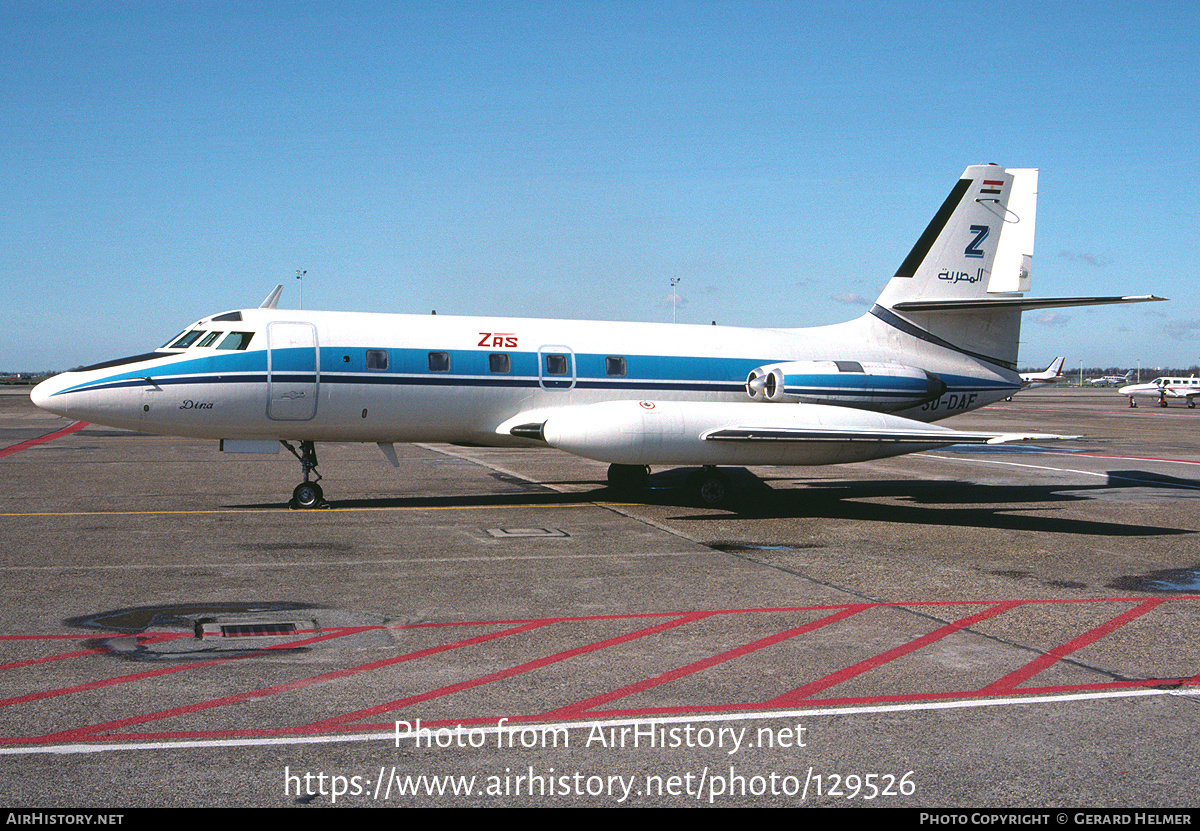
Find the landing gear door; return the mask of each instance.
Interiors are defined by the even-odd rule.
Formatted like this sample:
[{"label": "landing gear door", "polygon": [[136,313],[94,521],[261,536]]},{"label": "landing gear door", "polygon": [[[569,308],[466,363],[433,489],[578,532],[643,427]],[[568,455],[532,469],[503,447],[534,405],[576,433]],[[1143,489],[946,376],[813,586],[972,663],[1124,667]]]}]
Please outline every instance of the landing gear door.
[{"label": "landing gear door", "polygon": [[273,322],[268,325],[268,350],[267,361],[268,399],[267,414],[270,419],[303,421],[312,419],[316,414],[319,377],[319,357],[316,328],[313,324],[300,322]]}]

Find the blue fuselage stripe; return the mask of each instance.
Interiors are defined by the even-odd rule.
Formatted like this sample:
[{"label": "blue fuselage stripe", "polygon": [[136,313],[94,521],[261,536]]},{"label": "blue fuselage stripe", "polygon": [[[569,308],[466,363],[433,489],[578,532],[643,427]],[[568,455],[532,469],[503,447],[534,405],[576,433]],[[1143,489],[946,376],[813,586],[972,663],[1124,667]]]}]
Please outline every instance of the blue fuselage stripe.
[{"label": "blue fuselage stripe", "polygon": [[[575,354],[573,375],[539,375],[539,353],[509,352],[511,373],[489,373],[487,352],[472,350],[450,350],[450,371],[436,372],[428,370],[428,349],[389,349],[389,369],[367,370],[364,349],[322,348],[316,368],[313,349],[276,349],[271,351],[271,370],[267,370],[267,351],[227,352],[161,364],[143,362],[134,369],[62,389],[56,395],[82,391],[191,384],[314,383],[446,387],[574,388],[604,390],[742,392],[749,370],[781,360],[777,358],[760,359],[642,355],[626,356],[626,375],[618,377],[605,374],[605,354]],[[862,376],[845,375],[803,376],[804,386],[785,386],[787,392],[799,395],[836,393],[910,397],[920,391],[906,380],[872,376],[870,385]],[[977,378],[941,375],[949,392],[980,392],[1018,389],[1020,384],[998,383]]]}]

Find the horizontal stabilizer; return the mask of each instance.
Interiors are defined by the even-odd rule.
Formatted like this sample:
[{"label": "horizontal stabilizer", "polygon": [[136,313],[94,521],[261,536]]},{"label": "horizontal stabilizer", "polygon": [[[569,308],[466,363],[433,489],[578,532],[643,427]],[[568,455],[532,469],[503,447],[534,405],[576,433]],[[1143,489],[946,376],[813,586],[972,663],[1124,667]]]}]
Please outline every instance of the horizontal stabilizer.
[{"label": "horizontal stabilizer", "polygon": [[1083,297],[1065,298],[1031,298],[1019,297],[997,298],[983,298],[952,300],[911,301],[895,303],[892,308],[898,311],[911,312],[948,312],[1002,310],[1017,310],[1024,311],[1038,309],[1163,301],[1169,298],[1152,295],[1134,296]]}]

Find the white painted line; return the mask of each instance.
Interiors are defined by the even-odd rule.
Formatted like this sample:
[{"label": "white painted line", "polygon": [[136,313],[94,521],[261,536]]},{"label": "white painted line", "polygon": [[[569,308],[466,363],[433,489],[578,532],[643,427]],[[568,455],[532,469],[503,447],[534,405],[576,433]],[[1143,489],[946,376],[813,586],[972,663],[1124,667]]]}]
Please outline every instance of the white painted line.
[{"label": "white painted line", "polygon": [[[726,714],[697,714],[663,717],[561,722],[548,724],[529,722],[506,722],[493,726],[470,726],[468,730],[483,735],[528,729],[537,731],[580,730],[626,726],[711,723],[757,720],[771,720],[903,712],[912,712],[1038,704],[1055,704],[1078,701],[1166,696],[1194,697],[1200,695],[1200,687],[1184,689],[1137,689],[993,699],[968,699],[953,701],[819,708],[804,710],[745,712]],[[63,755],[117,751],[178,750],[220,747],[272,747],[376,741],[396,742],[396,731],[365,734],[207,740],[101,744],[74,744],[0,748],[0,756],[44,754]]]},{"label": "white painted line", "polygon": [[[486,556],[443,557],[365,560],[311,561],[306,560],[300,563],[306,568],[317,566],[349,567],[379,565],[405,565],[420,566],[432,563],[484,562],[555,560],[578,560],[683,557],[695,557],[722,553],[714,549],[710,551],[642,553],[631,551],[614,553]],[[188,563],[122,564],[101,565],[89,564],[66,564],[54,566],[0,566],[0,572],[49,571],[167,570],[178,569],[190,569],[203,566],[258,569],[263,568],[296,568],[297,561],[273,562],[212,562],[194,560]]]},{"label": "white painted line", "polygon": [[[984,464],[1001,465],[1062,473],[1069,473],[1108,479],[1116,479],[1159,487],[1167,487],[1200,490],[1200,486],[1186,484],[1181,482],[1166,482],[1112,474],[1108,472],[1100,473],[1075,469],[992,460],[972,458],[968,459],[927,454],[929,458],[949,461]],[[1162,460],[1140,459],[1144,461],[1159,461],[1165,463],[1177,463],[1173,460]],[[1104,457],[1121,459],[1127,457]],[[1177,462],[1187,464],[1195,464],[1192,462]]]}]

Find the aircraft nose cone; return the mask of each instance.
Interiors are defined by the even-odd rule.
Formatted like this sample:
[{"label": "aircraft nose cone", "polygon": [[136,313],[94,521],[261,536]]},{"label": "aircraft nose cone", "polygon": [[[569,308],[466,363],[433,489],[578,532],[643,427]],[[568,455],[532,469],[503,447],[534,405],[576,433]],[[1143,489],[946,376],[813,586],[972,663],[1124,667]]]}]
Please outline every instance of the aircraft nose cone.
[{"label": "aircraft nose cone", "polygon": [[30,393],[31,400],[34,405],[44,410],[63,416],[70,417],[65,400],[54,398],[54,394],[61,385],[54,377],[40,382]]}]

